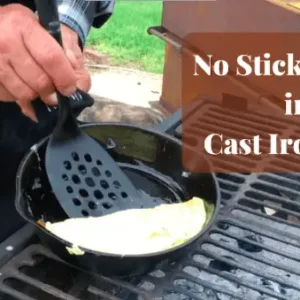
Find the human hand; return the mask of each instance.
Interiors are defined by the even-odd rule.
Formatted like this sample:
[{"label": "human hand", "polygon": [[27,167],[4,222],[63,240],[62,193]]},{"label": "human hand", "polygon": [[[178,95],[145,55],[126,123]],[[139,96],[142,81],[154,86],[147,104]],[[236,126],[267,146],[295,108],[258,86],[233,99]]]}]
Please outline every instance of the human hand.
[{"label": "human hand", "polygon": [[76,79],[76,83],[77,87],[85,92],[89,91],[91,87],[91,80],[90,75],[84,65],[84,60],[83,53],[79,46],[78,37],[77,33],[67,26],[63,24],[61,26],[62,37],[64,50],[72,66],[75,71]]},{"label": "human hand", "polygon": [[[37,122],[31,101],[40,96],[42,101],[48,105],[57,105],[57,100],[55,90],[66,96],[70,96],[76,89],[76,85],[77,79],[81,78],[86,78],[80,66],[80,56],[73,43],[74,35],[68,34],[65,28],[63,34],[66,40],[67,50],[67,57],[59,44],[51,37],[47,31],[42,28],[33,12],[21,5],[15,4],[7,5],[0,8],[0,26],[1,30],[0,41],[0,97],[1,101],[16,102],[20,107],[23,113],[33,120]],[[81,83],[81,88],[86,86]],[[80,83],[86,81],[80,79]]]}]

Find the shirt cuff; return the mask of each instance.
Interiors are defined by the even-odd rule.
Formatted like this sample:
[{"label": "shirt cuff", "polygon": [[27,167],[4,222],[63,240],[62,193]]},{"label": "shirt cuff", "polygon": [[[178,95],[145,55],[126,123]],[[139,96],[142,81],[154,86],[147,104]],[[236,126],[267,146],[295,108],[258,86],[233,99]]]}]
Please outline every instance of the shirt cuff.
[{"label": "shirt cuff", "polygon": [[110,0],[106,1],[105,2],[104,0],[95,2],[96,4],[96,10],[95,17],[93,23],[93,27],[98,28],[99,28],[104,25],[111,16],[113,13],[115,5],[115,1],[114,0]]},{"label": "shirt cuff", "polygon": [[86,39],[90,30],[92,26],[99,28],[107,21],[113,12],[115,4],[115,0],[99,1],[93,1],[71,0],[57,0],[59,16],[60,22],[68,26],[75,31],[76,31],[79,37],[82,47],[85,45]]},{"label": "shirt cuff", "polygon": [[105,1],[101,0],[103,1],[97,1],[96,4],[96,17],[99,16],[108,14],[112,14],[114,10],[115,4],[115,0],[111,0]]},{"label": "shirt cuff", "polygon": [[93,20],[93,16],[95,13],[94,3],[87,1],[65,0],[57,1],[58,5],[58,9],[60,22],[68,26],[72,29],[77,33],[80,40],[82,46],[85,45],[86,39],[92,25]]}]

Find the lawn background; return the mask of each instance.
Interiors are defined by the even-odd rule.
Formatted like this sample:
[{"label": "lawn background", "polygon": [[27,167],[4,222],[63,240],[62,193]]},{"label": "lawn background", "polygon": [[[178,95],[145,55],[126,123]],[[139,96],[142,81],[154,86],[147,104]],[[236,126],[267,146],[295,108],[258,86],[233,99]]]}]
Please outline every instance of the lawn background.
[{"label": "lawn background", "polygon": [[92,29],[87,40],[87,45],[104,54],[108,55],[111,64],[126,67],[132,67],[155,73],[163,73],[164,49],[164,42],[156,37],[147,34],[147,28],[153,26],[161,25],[162,11],[162,1],[116,1],[114,14],[100,30]]}]

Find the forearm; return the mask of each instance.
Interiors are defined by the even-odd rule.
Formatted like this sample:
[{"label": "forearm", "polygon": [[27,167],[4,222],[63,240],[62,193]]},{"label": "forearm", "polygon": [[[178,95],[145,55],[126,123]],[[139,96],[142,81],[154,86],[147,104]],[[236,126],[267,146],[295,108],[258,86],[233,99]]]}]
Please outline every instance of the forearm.
[{"label": "forearm", "polygon": [[71,28],[76,31],[79,37],[82,46],[84,46],[87,37],[90,30],[92,26],[101,27],[108,19],[111,15],[113,11],[114,5],[114,1],[93,1],[71,0],[57,0],[59,13],[60,21]]}]

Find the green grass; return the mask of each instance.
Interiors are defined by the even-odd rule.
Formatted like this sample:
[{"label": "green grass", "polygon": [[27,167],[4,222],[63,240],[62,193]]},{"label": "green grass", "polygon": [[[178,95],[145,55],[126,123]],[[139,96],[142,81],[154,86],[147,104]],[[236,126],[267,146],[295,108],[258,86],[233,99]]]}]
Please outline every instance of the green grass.
[{"label": "green grass", "polygon": [[153,26],[161,25],[162,9],[162,1],[116,1],[115,10],[113,15],[101,29],[92,29],[87,41],[87,45],[92,47],[102,53],[108,55],[111,63],[115,65],[126,67],[133,67],[150,72],[159,73],[163,73],[164,51],[164,42],[158,38],[147,34],[147,28]]}]

